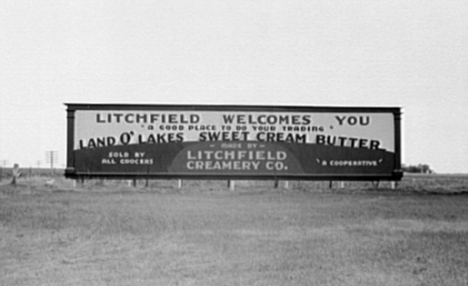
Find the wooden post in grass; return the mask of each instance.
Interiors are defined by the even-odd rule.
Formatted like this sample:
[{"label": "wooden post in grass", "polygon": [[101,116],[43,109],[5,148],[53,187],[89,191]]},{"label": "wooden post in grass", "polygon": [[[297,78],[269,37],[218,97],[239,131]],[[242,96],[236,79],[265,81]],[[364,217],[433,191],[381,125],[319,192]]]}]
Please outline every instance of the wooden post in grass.
[{"label": "wooden post in grass", "polygon": [[181,179],[178,179],[178,189],[182,189],[182,186],[183,184]]},{"label": "wooden post in grass", "polygon": [[21,174],[19,169],[19,165],[18,164],[14,164],[14,166],[12,172],[12,180],[11,184],[14,185],[18,184],[17,183],[17,180],[20,176]]},{"label": "wooden post in grass", "polygon": [[285,181],[284,187],[285,189],[289,189],[289,181]]},{"label": "wooden post in grass", "polygon": [[378,180],[376,181],[372,181],[372,183],[373,187],[378,189],[379,187],[379,185],[380,181]]},{"label": "wooden post in grass", "polygon": [[235,189],[235,181],[231,180],[228,180],[228,186],[231,191],[234,191]]}]

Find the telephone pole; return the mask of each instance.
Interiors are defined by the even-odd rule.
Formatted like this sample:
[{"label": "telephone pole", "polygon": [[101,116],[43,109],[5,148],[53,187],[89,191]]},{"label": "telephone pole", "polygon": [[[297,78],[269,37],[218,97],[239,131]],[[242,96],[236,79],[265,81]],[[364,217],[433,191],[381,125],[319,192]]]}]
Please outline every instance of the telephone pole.
[{"label": "telephone pole", "polygon": [[6,167],[7,163],[8,165],[8,160],[1,160],[0,163],[0,182],[2,181],[3,173],[3,168]]},{"label": "telephone pole", "polygon": [[52,169],[54,168],[54,164],[57,164],[58,162],[58,151],[47,151],[45,152],[46,156],[46,164],[50,164],[50,168]]}]

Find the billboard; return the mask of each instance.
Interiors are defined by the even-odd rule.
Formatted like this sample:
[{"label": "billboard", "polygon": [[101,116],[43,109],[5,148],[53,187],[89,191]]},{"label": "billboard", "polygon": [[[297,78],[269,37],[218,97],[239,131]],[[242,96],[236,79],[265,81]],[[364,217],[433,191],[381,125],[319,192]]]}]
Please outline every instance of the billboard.
[{"label": "billboard", "polygon": [[395,180],[401,178],[400,145],[400,108],[344,107],[187,105],[123,105],[101,104],[66,104],[68,116],[67,167],[65,176],[72,177],[80,176],[185,178],[300,179],[339,179],[358,180],[381,179]]}]

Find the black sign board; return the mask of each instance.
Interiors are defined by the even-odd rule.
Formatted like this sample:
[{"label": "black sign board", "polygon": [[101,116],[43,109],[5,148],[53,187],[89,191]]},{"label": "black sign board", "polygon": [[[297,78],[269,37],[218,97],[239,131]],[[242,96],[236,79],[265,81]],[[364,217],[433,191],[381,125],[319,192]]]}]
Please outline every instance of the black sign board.
[{"label": "black sign board", "polygon": [[130,177],[224,179],[245,179],[360,180],[401,180],[401,130],[400,125],[401,109],[393,107],[331,107],[275,106],[167,105],[67,104],[68,122],[67,168],[66,177]]}]

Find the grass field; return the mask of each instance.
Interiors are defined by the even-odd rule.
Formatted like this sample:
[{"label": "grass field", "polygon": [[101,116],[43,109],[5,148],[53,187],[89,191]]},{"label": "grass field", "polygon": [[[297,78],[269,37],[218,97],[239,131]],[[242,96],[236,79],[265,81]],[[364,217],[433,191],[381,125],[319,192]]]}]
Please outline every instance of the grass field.
[{"label": "grass field", "polygon": [[370,183],[345,183],[343,188],[329,188],[329,182],[291,182],[288,189],[281,186],[275,190],[272,182],[236,181],[236,191],[229,191],[225,181],[186,181],[182,189],[177,189],[177,181],[151,181],[148,188],[142,180],[137,187],[130,187],[126,181],[91,181],[74,188],[72,182],[61,177],[40,176],[21,179],[16,187],[10,186],[5,178],[0,184],[0,285],[468,285],[468,176],[455,175],[406,176],[396,190],[391,190],[388,183],[381,182],[378,189]]}]

